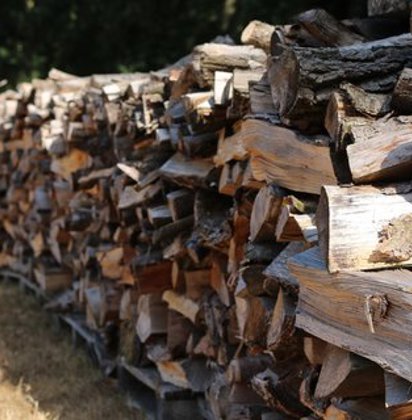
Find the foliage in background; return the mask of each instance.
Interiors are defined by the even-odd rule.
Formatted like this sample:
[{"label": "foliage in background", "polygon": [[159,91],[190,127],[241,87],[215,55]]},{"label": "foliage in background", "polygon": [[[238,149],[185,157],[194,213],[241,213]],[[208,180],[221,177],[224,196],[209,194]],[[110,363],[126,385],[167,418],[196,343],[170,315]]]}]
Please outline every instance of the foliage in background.
[{"label": "foliage in background", "polygon": [[343,2],[335,0],[120,0],[0,0],[0,79],[7,78],[11,83],[36,77],[44,77],[50,68],[55,67],[79,75],[128,71],[141,71],[160,68],[186,54],[197,44],[209,41],[217,35],[228,33],[237,40],[243,27],[252,19],[258,19],[271,23],[288,23],[297,12],[316,7],[323,7],[339,18],[364,15],[366,1],[350,0]]}]

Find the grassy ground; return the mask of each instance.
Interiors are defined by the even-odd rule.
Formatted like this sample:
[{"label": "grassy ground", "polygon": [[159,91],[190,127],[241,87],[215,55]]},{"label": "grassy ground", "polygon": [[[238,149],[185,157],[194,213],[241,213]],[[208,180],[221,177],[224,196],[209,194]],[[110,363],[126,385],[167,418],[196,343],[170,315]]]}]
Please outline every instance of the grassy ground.
[{"label": "grassy ground", "polygon": [[24,294],[16,286],[0,284],[0,420],[96,420],[100,419],[109,420],[135,419],[139,418],[128,409],[122,396],[118,393],[114,382],[105,378],[91,364],[87,356],[81,349],[73,350],[67,334],[63,332],[59,334],[52,331],[49,318],[33,298]]}]

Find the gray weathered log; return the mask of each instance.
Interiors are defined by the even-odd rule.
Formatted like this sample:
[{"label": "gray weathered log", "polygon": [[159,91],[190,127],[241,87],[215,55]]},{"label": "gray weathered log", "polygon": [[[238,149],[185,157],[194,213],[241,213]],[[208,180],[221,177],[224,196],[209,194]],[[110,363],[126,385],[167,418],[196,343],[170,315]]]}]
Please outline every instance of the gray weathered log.
[{"label": "gray weathered log", "polygon": [[412,34],[405,34],[399,36],[377,41],[336,48],[303,48],[299,47],[287,48],[278,45],[278,54],[270,59],[268,74],[274,103],[284,121],[306,130],[321,129],[327,103],[331,94],[344,80],[362,87],[368,92],[377,93],[386,93],[392,90],[399,74],[405,66],[412,63]]}]

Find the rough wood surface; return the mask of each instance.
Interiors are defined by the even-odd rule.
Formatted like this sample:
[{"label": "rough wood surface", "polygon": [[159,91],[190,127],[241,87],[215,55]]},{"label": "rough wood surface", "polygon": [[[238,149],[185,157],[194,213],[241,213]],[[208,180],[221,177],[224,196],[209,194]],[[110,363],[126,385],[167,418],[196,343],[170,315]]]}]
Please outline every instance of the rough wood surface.
[{"label": "rough wood surface", "polygon": [[344,272],[332,275],[327,270],[318,248],[313,248],[290,259],[289,266],[292,274],[298,279],[300,286],[300,295],[296,318],[296,325],[311,334],[335,345],[363,356],[409,380],[412,378],[410,338],[407,333],[408,327],[412,322],[411,312],[412,298],[409,287],[412,277],[411,273],[405,270],[395,271],[363,272]]},{"label": "rough wood surface", "polygon": [[401,116],[388,119],[382,119],[366,125],[352,126],[350,137],[354,143],[347,147],[348,160],[353,179],[355,183],[367,183],[376,181],[401,180],[409,179],[410,170],[412,169],[412,143],[409,141],[412,133],[412,117],[406,116]]},{"label": "rough wood surface", "polygon": [[317,129],[321,126],[330,95],[336,90],[343,81],[351,82],[364,88],[370,92],[376,93],[389,92],[394,86],[398,76],[404,66],[412,62],[412,35],[406,34],[401,36],[360,44],[336,48],[278,48],[278,55],[271,58],[268,75],[275,105],[284,119],[306,130]]},{"label": "rough wood surface", "polygon": [[347,188],[343,187],[325,186],[322,190],[317,216],[317,221],[320,247],[327,262],[328,269],[333,273],[338,271],[372,269],[410,265],[412,261],[412,251],[409,244],[411,233],[409,226],[412,210],[412,195],[410,183],[406,183],[385,187],[359,186]]},{"label": "rough wood surface", "polygon": [[[328,139],[322,136],[310,137],[304,136],[292,130],[270,124],[266,122],[257,120],[247,120],[244,124],[242,132],[243,142],[251,157],[252,175],[259,181],[273,182],[283,187],[296,191],[319,194],[322,185],[333,185],[337,183],[330,157]],[[307,162],[311,162],[310,167]]]}]

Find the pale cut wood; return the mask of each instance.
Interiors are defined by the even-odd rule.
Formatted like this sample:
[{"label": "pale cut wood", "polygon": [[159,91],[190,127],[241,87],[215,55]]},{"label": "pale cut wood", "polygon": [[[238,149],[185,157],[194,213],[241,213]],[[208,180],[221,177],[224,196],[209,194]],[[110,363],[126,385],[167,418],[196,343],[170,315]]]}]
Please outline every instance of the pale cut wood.
[{"label": "pale cut wood", "polygon": [[344,272],[333,275],[329,273],[317,247],[289,259],[290,272],[299,280],[300,290],[296,319],[296,326],[323,340],[369,359],[407,379],[412,381],[412,369],[410,361],[412,356],[409,333],[412,322],[412,294],[410,288],[412,273],[407,270],[370,272]]},{"label": "pale cut wood", "polygon": [[163,293],[163,300],[168,304],[170,309],[177,311],[190,320],[194,323],[196,323],[197,316],[200,310],[200,305],[190,299],[171,290],[168,290]]},{"label": "pale cut wood", "polygon": [[246,26],[242,32],[241,37],[241,43],[251,45],[262,49],[269,53],[272,35],[275,30],[275,26],[257,20],[253,20]]},{"label": "pale cut wood", "polygon": [[344,270],[359,270],[412,265],[411,231],[409,225],[412,214],[412,187],[410,183],[404,183],[386,187],[358,186],[347,188],[343,187],[327,186],[323,187],[318,209],[317,220],[320,246],[330,272],[333,273]]},{"label": "pale cut wood", "polygon": [[233,72],[216,71],[214,75],[214,85],[213,89],[214,93],[214,101],[216,105],[225,105],[232,99],[233,95]]},{"label": "pale cut wood", "polygon": [[267,335],[267,348],[273,352],[280,351],[282,352],[287,351],[288,346],[295,343],[294,337],[295,329],[295,321],[296,301],[288,293],[281,289],[278,294],[276,302],[271,318]]},{"label": "pale cut wood", "polygon": [[410,140],[412,133],[412,116],[401,116],[395,118],[379,120],[372,124],[360,126],[353,126],[351,129],[351,137],[354,143],[347,147],[348,160],[354,183],[367,183],[376,181],[409,179],[410,170],[412,169],[412,144]]},{"label": "pale cut wood", "polygon": [[322,136],[312,137],[303,136],[296,132],[282,127],[272,125],[266,122],[257,120],[246,120],[243,125],[241,133],[244,145],[251,155],[251,164],[253,176],[259,181],[273,182],[280,186],[296,191],[319,194],[322,185],[335,185],[337,182],[331,161],[328,138]]},{"label": "pale cut wood", "polygon": [[213,43],[208,43],[196,47],[193,51],[193,61],[192,63],[198,83],[202,87],[208,87],[213,85],[214,71],[231,71],[235,68],[256,70],[263,69],[266,65],[266,54],[262,49],[249,46],[228,45]]}]

